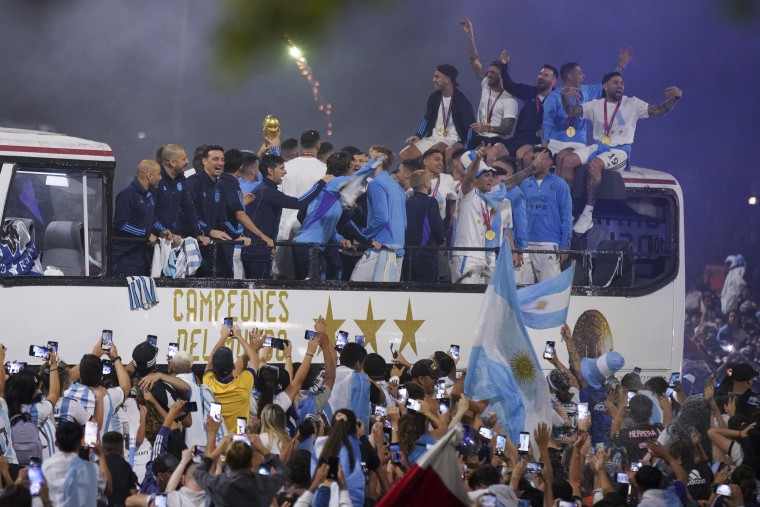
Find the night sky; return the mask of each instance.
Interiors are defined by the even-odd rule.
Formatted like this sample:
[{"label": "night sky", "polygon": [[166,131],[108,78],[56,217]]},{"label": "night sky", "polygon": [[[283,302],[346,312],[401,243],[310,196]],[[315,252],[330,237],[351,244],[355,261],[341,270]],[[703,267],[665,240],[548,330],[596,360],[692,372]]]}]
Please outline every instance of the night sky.
[{"label": "night sky", "polygon": [[[756,120],[760,112],[760,96],[754,92],[760,69],[760,17],[738,19],[727,14],[726,0],[600,2],[456,0],[357,3],[334,17],[320,43],[303,48],[325,99],[333,105],[334,145],[351,144],[364,148],[383,143],[398,151],[420,122],[435,66],[446,61],[459,68],[462,88],[476,107],[480,88],[469,67],[464,35],[458,21],[466,15],[473,21],[477,45],[484,63],[496,58],[503,47],[510,51],[512,79],[532,84],[542,63],[580,62],[591,84],[616,65],[619,49],[633,45],[635,57],[625,72],[626,94],[661,104],[665,86],[681,86],[685,96],[668,116],[639,122],[633,150],[633,164],[674,173],[685,192],[688,271],[693,278],[705,263],[721,263],[726,254],[740,251],[749,257],[749,273],[757,269],[759,255],[749,250],[760,231],[760,208],[747,205],[749,195],[760,195],[760,177],[755,173],[760,150]],[[127,184],[139,159],[151,158],[158,145],[175,141],[190,151],[201,142],[256,150],[261,142],[261,119],[275,113],[282,121],[284,137],[298,137],[307,127],[326,132],[326,116],[316,110],[310,90],[283,46],[280,52],[252,56],[246,80],[230,85],[220,83],[214,62],[220,3],[162,0],[50,2],[1,0],[0,7],[4,21],[0,34],[0,125],[51,130],[110,143],[117,155],[117,190]]]}]

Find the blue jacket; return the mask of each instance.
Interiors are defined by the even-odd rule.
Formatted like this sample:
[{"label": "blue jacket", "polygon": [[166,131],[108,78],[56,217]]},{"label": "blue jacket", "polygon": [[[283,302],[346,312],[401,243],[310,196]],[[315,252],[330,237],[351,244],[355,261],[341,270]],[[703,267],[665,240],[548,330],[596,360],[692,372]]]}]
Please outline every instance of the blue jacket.
[{"label": "blue jacket", "polygon": [[528,217],[528,242],[549,242],[556,243],[562,248],[569,248],[572,232],[572,202],[569,188],[566,182],[554,174],[549,173],[543,180],[539,188],[534,175],[523,181],[520,186],[525,198]]},{"label": "blue jacket", "polygon": [[[442,219],[441,219],[437,200],[424,193],[416,192],[406,202],[407,227],[405,237],[405,244],[411,246],[438,246],[444,242],[445,233]],[[426,257],[437,257],[437,251],[433,250],[410,251],[410,255]]]},{"label": "blue jacket", "polygon": [[[454,126],[461,143],[467,148],[473,148],[469,145],[473,140],[473,133],[469,126],[476,121],[471,103],[459,89],[455,88],[451,100],[451,107],[453,107],[451,114],[451,119],[454,123]],[[421,138],[430,136],[435,127],[441,103],[442,95],[442,91],[436,91],[430,95],[427,102],[426,111],[417,130],[416,135]]]},{"label": "blue jacket", "polygon": [[[218,221],[221,215],[222,208],[221,203],[221,195],[216,186],[218,184],[204,171],[203,170],[187,178],[187,183],[191,197],[195,207],[198,219],[198,223],[205,236],[208,236],[211,229],[220,229]],[[187,217],[182,217],[183,227],[183,232],[191,229],[191,224],[188,223]]]},{"label": "blue jacket", "polygon": [[112,249],[114,263],[126,264],[132,266],[149,266],[151,258],[152,248],[139,241],[119,241],[118,237],[148,239],[153,225],[155,204],[153,192],[144,190],[136,178],[128,186],[117,195],[114,210],[114,237]]},{"label": "blue jacket", "polygon": [[241,188],[237,179],[229,174],[223,173],[217,181],[217,189],[220,194],[221,209],[220,224],[223,230],[229,234],[233,238],[239,237],[243,232],[243,227],[239,223],[236,214],[239,211],[244,211]]},{"label": "blue jacket", "polygon": [[[321,179],[310,188],[306,193],[299,197],[288,196],[280,191],[275,183],[268,178],[264,178],[263,182],[257,186],[253,194],[256,198],[246,206],[245,211],[262,233],[273,239],[277,237],[282,209],[299,209],[307,207],[319,194],[326,183]],[[261,244],[259,238],[254,236],[251,232],[246,230],[245,235],[253,240],[254,244],[247,248],[242,248],[241,259],[249,261],[268,261],[270,258],[271,248]]]},{"label": "blue jacket", "polygon": [[[182,174],[173,180],[162,167],[161,172],[161,182],[154,192],[155,196],[155,220],[153,224],[153,233],[158,235],[163,231],[168,229],[175,233],[197,236],[202,235],[202,229],[199,223],[197,214],[187,183],[187,178]],[[191,229],[187,231],[180,231],[180,209],[186,223]]]},{"label": "blue jacket", "polygon": [[537,87],[533,85],[522,84],[513,82],[510,76],[508,65],[503,65],[501,69],[501,75],[504,89],[515,97],[520,99],[525,102],[518,116],[513,137],[517,139],[533,140],[530,144],[537,144],[540,139],[536,134],[542,127],[543,117],[543,103],[537,98]]},{"label": "blue jacket", "polygon": [[[543,104],[543,124],[542,141],[548,141],[552,139],[564,142],[574,142],[587,144],[587,137],[586,133],[587,121],[581,117],[575,117],[573,125],[576,131],[574,137],[570,137],[565,133],[569,126],[568,117],[562,105],[561,96],[561,91],[557,89],[547,96]],[[584,85],[582,84],[580,88],[581,97],[577,104],[582,104],[594,99],[601,98],[603,89],[601,84],[591,85]]]},{"label": "blue jacket", "polygon": [[367,238],[378,242],[385,246],[396,247],[398,256],[402,256],[407,222],[405,202],[406,198],[404,190],[385,170],[376,175],[367,188],[368,213],[367,222],[367,227],[362,231],[362,235]]}]

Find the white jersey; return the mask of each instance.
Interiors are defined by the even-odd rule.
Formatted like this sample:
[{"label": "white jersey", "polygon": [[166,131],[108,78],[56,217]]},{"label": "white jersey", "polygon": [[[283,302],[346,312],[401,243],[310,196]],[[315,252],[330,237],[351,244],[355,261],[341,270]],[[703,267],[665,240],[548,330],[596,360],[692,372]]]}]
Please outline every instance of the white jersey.
[{"label": "white jersey", "polygon": [[[501,125],[503,119],[508,118],[516,119],[518,112],[518,104],[516,100],[512,95],[505,91],[500,94],[491,90],[488,84],[488,78],[484,78],[481,83],[482,89],[481,97],[478,112],[478,123],[489,124],[495,126]],[[503,136],[491,132],[485,132],[478,134],[483,137],[502,137],[507,138],[511,137],[512,131]],[[491,111],[490,122],[488,112]]]},{"label": "white jersey", "polygon": [[[477,189],[473,189],[467,194],[462,194],[460,189],[456,213],[456,233],[452,247],[470,247],[485,248],[486,218],[492,221],[494,212],[478,194]],[[455,251],[457,256],[466,255],[472,258],[485,259],[487,253],[483,251]]]},{"label": "white jersey", "polygon": [[[295,197],[299,197],[305,193],[321,178],[325,176],[326,172],[326,165],[315,157],[298,157],[285,163],[286,174],[283,178],[281,185],[281,190],[284,194]],[[288,240],[292,239],[292,233],[297,224],[297,210],[291,209],[283,209],[279,226],[278,240]]]},{"label": "white jersey", "polygon": [[[649,104],[635,97],[628,97],[624,96],[620,103],[620,107],[612,121],[612,125],[609,135],[611,139],[611,146],[626,145],[633,143],[637,120],[648,117],[648,108]],[[605,106],[607,111],[607,121],[609,122],[617,105],[616,103],[608,103],[602,98],[590,101],[580,105],[583,109],[583,117],[593,122],[593,139],[598,142],[605,134],[604,122],[605,118]]]},{"label": "white jersey", "polygon": [[442,173],[436,177],[431,174],[431,191],[430,196],[436,199],[438,203],[441,218],[445,218],[447,200],[455,200],[458,198],[457,191],[457,183],[450,174]]},{"label": "white jersey", "polygon": [[[438,108],[438,112],[435,127],[433,131],[433,135],[443,137],[454,142],[459,140],[454,124],[453,117],[453,111],[451,111],[451,97],[442,97],[443,101],[443,108],[439,102]],[[445,122],[444,114],[444,110],[446,115],[447,120]]]}]

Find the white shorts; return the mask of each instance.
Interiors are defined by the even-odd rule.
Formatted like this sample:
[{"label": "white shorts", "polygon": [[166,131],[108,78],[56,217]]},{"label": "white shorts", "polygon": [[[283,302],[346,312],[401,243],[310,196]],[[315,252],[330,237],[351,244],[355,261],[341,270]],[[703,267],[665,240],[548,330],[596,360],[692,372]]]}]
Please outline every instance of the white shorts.
[{"label": "white shorts", "polygon": [[390,282],[399,282],[402,270],[403,256],[396,256],[396,252],[384,249],[379,250],[368,249],[357,263],[351,275],[350,280],[355,281]]},{"label": "white shorts", "polygon": [[[547,147],[552,152],[552,156],[556,156],[557,153],[563,150],[568,149],[573,149],[576,153],[580,150],[587,147],[583,143],[569,142],[565,142],[552,139],[549,142]],[[585,161],[581,163],[586,163]]]},{"label": "white shorts", "polygon": [[479,258],[463,255],[453,255],[450,260],[451,283],[464,284],[488,284],[492,275],[492,266],[489,258]]},{"label": "white shorts", "polygon": [[[595,157],[604,162],[604,169],[613,170],[624,170],[628,161],[628,154],[626,151],[612,148],[610,150]],[[598,150],[599,146],[596,144],[592,144],[574,152],[581,158],[582,165],[589,162],[589,157]]]},{"label": "white shorts", "polygon": [[447,147],[451,147],[451,146],[459,141],[458,137],[450,135],[446,137],[441,136],[434,132],[431,136],[424,138],[417,142],[413,144],[420,152],[424,154],[427,150],[431,148],[435,145],[441,143],[446,144]]}]

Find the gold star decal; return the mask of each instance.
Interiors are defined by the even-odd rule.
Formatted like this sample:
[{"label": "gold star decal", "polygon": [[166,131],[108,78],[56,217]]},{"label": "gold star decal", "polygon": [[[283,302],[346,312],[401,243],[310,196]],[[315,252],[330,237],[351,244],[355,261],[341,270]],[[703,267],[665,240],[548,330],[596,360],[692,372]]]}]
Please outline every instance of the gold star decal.
[{"label": "gold star decal", "polygon": [[401,353],[408,342],[415,354],[417,354],[416,339],[416,333],[425,321],[423,320],[414,320],[412,314],[411,300],[409,298],[406,316],[405,320],[400,320],[394,319],[394,321],[402,332],[401,342],[399,348]]},{"label": "gold star decal", "polygon": [[358,319],[354,319],[355,322],[364,335],[365,337],[365,348],[369,349],[370,344],[376,353],[378,351],[376,334],[385,321],[384,319],[374,319],[371,298],[369,300],[366,319],[362,320]]},{"label": "gold star decal", "polygon": [[[331,344],[334,344],[336,335],[345,321],[345,319],[337,319],[333,318],[333,312],[331,302],[331,300],[328,296],[328,304],[326,313],[325,318],[326,328],[326,333],[329,339]],[[316,322],[317,319],[312,319]]]}]

